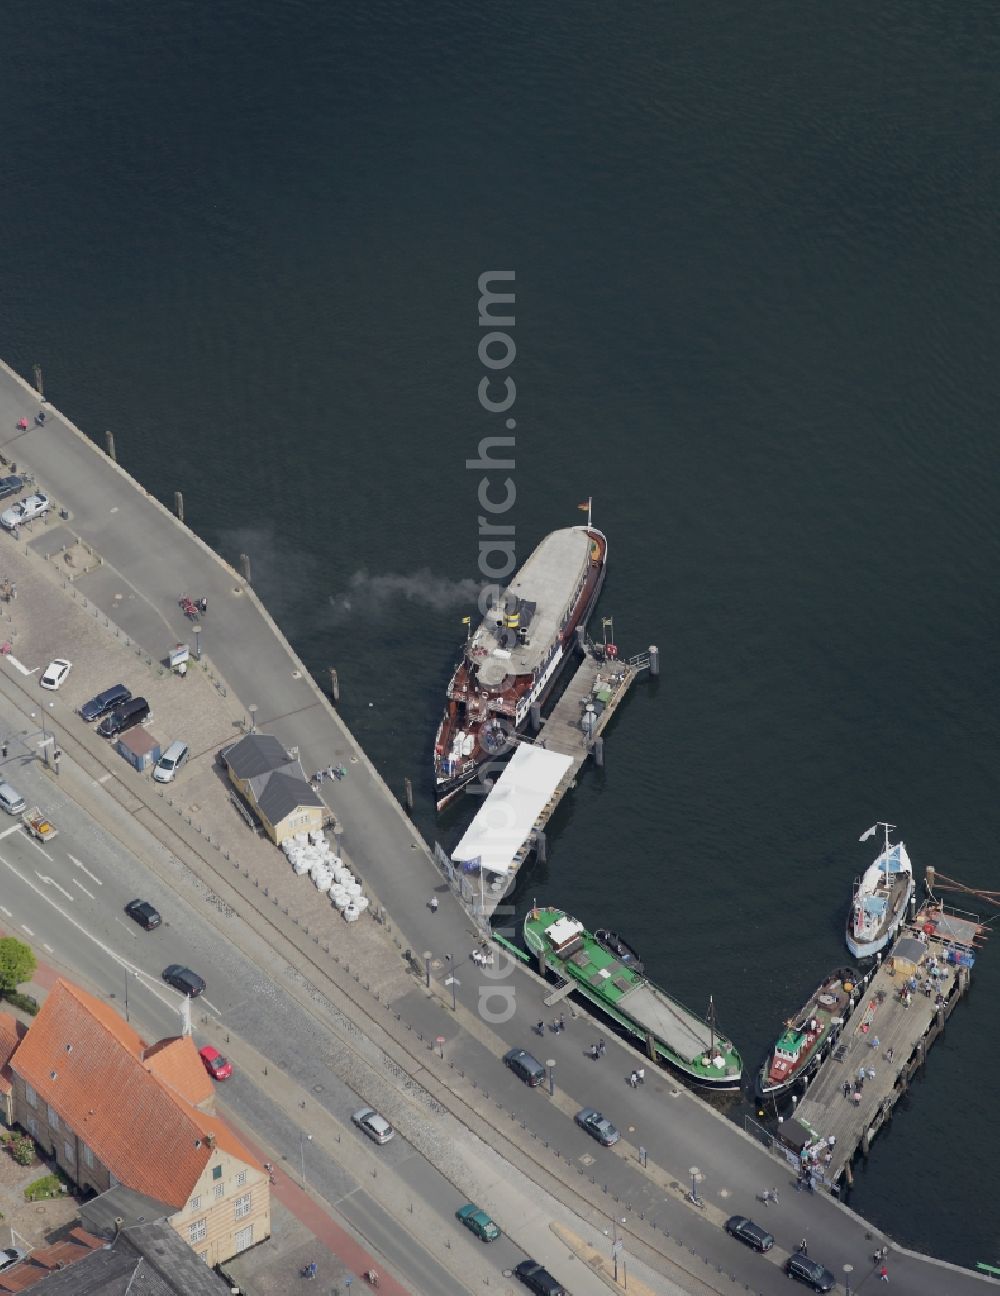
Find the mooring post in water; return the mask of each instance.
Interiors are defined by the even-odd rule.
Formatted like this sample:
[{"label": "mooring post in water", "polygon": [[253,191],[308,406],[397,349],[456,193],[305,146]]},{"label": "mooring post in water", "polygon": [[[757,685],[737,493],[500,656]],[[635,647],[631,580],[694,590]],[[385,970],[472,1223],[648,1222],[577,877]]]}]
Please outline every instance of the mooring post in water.
[{"label": "mooring post in water", "polygon": [[649,672],[651,678],[658,678],[660,671],[659,651],[657,645],[649,645]]},{"label": "mooring post in water", "polygon": [[245,553],[241,553],[240,558],[243,577],[244,581],[249,585],[251,582],[251,567],[250,556]]},{"label": "mooring post in water", "polygon": [[597,768],[604,768],[604,742],[603,737],[598,736],[594,742],[593,749],[594,758]]},{"label": "mooring post in water", "polygon": [[531,723],[533,729],[535,733],[539,732],[542,726],[541,711],[541,705],[537,702],[532,704],[530,711]]},{"label": "mooring post in water", "polygon": [[538,863],[545,863],[547,856],[547,843],[545,831],[539,829],[534,833],[536,856]]},{"label": "mooring post in water", "polygon": [[413,790],[411,781],[408,777],[404,779],[404,798],[407,811],[412,814],[413,808]]},{"label": "mooring post in water", "polygon": [[33,366],[34,380],[34,384],[37,392],[42,401],[45,401],[42,368],[40,364],[36,363]]},{"label": "mooring post in water", "polygon": [[106,430],[105,436],[106,438],[106,445],[108,457],[114,462],[117,462],[114,434],[111,430]]},{"label": "mooring post in water", "polygon": [[645,1040],[647,1055],[651,1060],[655,1061],[655,1047],[653,1035],[651,1031],[646,1031]]},{"label": "mooring post in water", "polygon": [[183,523],[184,519],[184,505],[183,496],[180,491],[174,491],[175,511],[179,520]]},{"label": "mooring post in water", "polygon": [[339,702],[340,698],[339,682],[337,670],[331,666],[329,669],[330,683],[330,690],[332,698],[334,702]]}]

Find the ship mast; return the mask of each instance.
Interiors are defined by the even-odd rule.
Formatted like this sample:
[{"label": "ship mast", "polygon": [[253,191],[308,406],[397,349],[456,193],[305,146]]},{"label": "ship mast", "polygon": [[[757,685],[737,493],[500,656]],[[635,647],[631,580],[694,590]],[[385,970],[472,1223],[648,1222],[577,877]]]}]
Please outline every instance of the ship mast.
[{"label": "ship mast", "polygon": [[889,879],[889,869],[888,856],[890,847],[889,838],[889,833],[896,826],[881,821],[879,825],[884,829],[884,841],[883,864],[884,884],[888,887]]},{"label": "ship mast", "polygon": [[714,1058],[716,1052],[715,1043],[716,1020],[714,1006],[714,996],[710,995],[708,1011],[708,1023],[710,1026],[710,1035],[711,1041],[709,1058]]}]

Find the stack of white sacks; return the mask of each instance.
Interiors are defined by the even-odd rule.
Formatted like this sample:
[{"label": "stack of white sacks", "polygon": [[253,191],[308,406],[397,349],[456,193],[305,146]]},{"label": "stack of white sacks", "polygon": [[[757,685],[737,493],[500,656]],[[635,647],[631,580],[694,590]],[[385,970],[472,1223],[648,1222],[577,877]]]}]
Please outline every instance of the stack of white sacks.
[{"label": "stack of white sacks", "polygon": [[322,831],[297,834],[281,846],[297,875],[309,874],[318,890],[329,894],[333,904],[348,922],[356,922],[369,904],[368,898],[362,895],[361,885],[333,849]]}]

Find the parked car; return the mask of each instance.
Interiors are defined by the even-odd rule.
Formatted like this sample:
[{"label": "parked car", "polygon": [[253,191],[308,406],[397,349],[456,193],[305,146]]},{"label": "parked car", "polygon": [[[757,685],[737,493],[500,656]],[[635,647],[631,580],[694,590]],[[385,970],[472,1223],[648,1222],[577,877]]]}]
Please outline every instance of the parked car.
[{"label": "parked car", "polygon": [[164,980],[174,988],[192,998],[201,995],[206,988],[206,983],[201,977],[190,969],[182,965],[173,964],[165,968],[162,975]]},{"label": "parked car", "polygon": [[504,1055],[503,1062],[524,1082],[531,1087],[536,1087],[544,1081],[546,1073],[545,1068],[533,1055],[522,1049],[514,1048]]},{"label": "parked car", "polygon": [[199,1050],[199,1054],[210,1076],[217,1081],[223,1081],[231,1077],[233,1068],[228,1059],[212,1046],[206,1045]]},{"label": "parked car", "polygon": [[725,1222],[725,1229],[730,1235],[759,1252],[766,1252],[774,1246],[774,1237],[755,1222],[744,1216],[734,1215]]},{"label": "parked car", "polygon": [[383,1145],[393,1138],[395,1131],[391,1124],[377,1112],[369,1107],[365,1107],[353,1113],[352,1120],[364,1133],[379,1145]]},{"label": "parked car", "polygon": [[24,1260],[29,1254],[27,1250],[17,1247],[0,1248],[0,1272],[4,1272]]},{"label": "parked car", "polygon": [[25,485],[24,479],[15,475],[11,475],[0,478],[0,499],[6,498],[19,492]]},{"label": "parked car", "polygon": [[125,913],[147,931],[153,930],[161,925],[162,921],[161,916],[154,906],[148,902],[138,898],[129,902],[124,909]]},{"label": "parked car", "polygon": [[133,698],[117,707],[101,721],[97,728],[97,733],[101,736],[110,738],[115,737],[143,722],[151,715],[149,705],[145,697]]},{"label": "parked car", "polygon": [[0,785],[0,807],[10,815],[20,815],[27,807],[24,799],[10,783],[3,782]]},{"label": "parked car", "polygon": [[101,718],[116,707],[131,700],[132,696],[131,691],[123,684],[119,683],[109,688],[83,704],[80,710],[80,715],[86,722],[90,723]]},{"label": "parked car", "polygon": [[513,1272],[520,1281],[538,1296],[567,1296],[566,1289],[543,1267],[534,1260],[526,1259],[515,1266]]},{"label": "parked car", "polygon": [[5,529],[12,530],[24,523],[31,521],[47,512],[51,506],[48,497],[43,493],[39,491],[19,502],[0,514],[0,523]]},{"label": "parked car", "polygon": [[489,1215],[473,1203],[466,1203],[456,1213],[456,1217],[484,1242],[491,1242],[501,1236],[501,1231]]},{"label": "parked car", "polygon": [[189,753],[188,745],[180,741],[174,741],[164,752],[154,768],[152,777],[157,781],[164,783],[172,781],[176,774],[186,761]]},{"label": "parked car", "polygon": [[597,1110],[587,1107],[577,1113],[574,1119],[577,1124],[604,1146],[612,1146],[619,1140],[620,1134],[616,1127]]},{"label": "parked car", "polygon": [[54,659],[48,666],[39,681],[41,687],[51,690],[58,690],[68,676],[72,666],[71,662],[65,659]]},{"label": "parked car", "polygon": [[786,1275],[797,1279],[818,1293],[829,1293],[835,1285],[835,1276],[821,1264],[799,1250],[792,1254],[786,1262],[784,1268]]}]

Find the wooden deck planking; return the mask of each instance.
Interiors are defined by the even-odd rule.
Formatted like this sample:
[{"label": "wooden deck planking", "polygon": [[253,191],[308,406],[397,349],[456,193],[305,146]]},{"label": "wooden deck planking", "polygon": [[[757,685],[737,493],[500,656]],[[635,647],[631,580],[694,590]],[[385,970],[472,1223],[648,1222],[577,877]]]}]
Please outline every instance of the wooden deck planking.
[{"label": "wooden deck planking", "polygon": [[[847,1050],[842,1062],[835,1061],[834,1052],[825,1060],[796,1109],[795,1121],[818,1138],[836,1137],[831,1164],[822,1167],[828,1180],[836,1181],[848,1168],[859,1145],[867,1152],[867,1145],[907,1086],[910,1075],[923,1061],[923,1050],[941,1027],[964,988],[959,969],[944,963],[944,945],[931,939],[927,947],[947,973],[938,983],[947,1002],[939,1008],[918,989],[908,1009],[899,1001],[898,992],[910,974],[909,967],[891,971],[892,959],[887,958],[871,982],[839,1041]],[[859,1106],[843,1094],[844,1081],[850,1081],[854,1092],[860,1066],[875,1069],[874,1081],[866,1076]],[[925,968],[916,970],[921,983],[926,977]],[[890,1064],[884,1055],[891,1047],[894,1059]],[[879,1005],[877,995],[881,989],[886,997]],[[861,1027],[870,1017],[868,1032]],[[877,1049],[870,1044],[877,1036]]]}]

